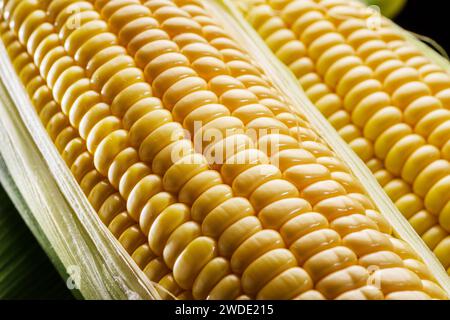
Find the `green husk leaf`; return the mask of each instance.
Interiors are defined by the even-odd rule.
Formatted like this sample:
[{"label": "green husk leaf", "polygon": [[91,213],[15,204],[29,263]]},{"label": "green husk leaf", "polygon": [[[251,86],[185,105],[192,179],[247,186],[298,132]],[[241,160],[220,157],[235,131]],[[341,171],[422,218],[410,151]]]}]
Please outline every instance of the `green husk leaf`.
[{"label": "green husk leaf", "polygon": [[54,267],[47,256],[22,219],[5,191],[0,184],[0,295],[0,299],[72,299],[73,295],[67,288],[63,280]]}]

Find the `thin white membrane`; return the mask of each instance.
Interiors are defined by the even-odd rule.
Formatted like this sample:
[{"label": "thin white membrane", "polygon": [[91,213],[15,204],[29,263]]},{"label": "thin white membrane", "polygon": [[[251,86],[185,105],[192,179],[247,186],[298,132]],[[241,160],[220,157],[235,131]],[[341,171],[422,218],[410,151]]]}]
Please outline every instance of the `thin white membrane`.
[{"label": "thin white membrane", "polygon": [[21,196],[32,213],[34,220],[45,235],[48,243],[56,254],[64,267],[69,273],[73,272],[73,279],[80,280],[80,292],[85,299],[161,299],[155,288],[156,284],[152,283],[138,267],[118,241],[101,221],[83,193],[79,185],[62,159],[44,128],[14,70],[2,41],[0,42],[0,151],[10,175],[14,181]]},{"label": "thin white membrane", "polygon": [[344,160],[347,165],[376,205],[379,211],[391,225],[397,237],[407,242],[428,267],[435,278],[450,297],[450,279],[445,269],[389,198],[363,161],[358,157],[305,94],[297,80],[288,68],[275,56],[255,30],[248,23],[232,0],[203,1],[205,6],[233,36],[267,74],[272,82],[292,104],[298,110],[305,115],[314,128],[332,149],[340,159]]}]

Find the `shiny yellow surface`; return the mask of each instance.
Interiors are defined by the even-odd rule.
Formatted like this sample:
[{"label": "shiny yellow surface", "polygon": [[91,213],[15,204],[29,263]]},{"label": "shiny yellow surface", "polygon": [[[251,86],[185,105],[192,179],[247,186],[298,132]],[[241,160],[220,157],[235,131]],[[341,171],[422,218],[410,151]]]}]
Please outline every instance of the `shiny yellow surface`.
[{"label": "shiny yellow surface", "polygon": [[263,0],[259,1],[249,1],[245,17],[279,59],[294,73],[305,93],[335,128],[341,136],[369,167],[399,209],[441,261],[446,270],[450,267],[447,258],[450,254],[448,243],[450,228],[450,185],[449,180],[450,108],[448,97],[450,90],[450,76],[410,44],[383,17],[378,26],[371,26],[373,14],[356,1],[330,0]]},{"label": "shiny yellow surface", "polygon": [[[445,294],[428,276],[425,268],[404,242],[391,236],[389,226],[344,164],[318,136],[301,114],[296,114],[261,69],[197,1],[135,0],[63,1],[10,0],[5,2],[1,31],[4,42],[24,84],[39,89],[30,92],[30,97],[45,126],[101,219],[157,288],[163,298],[196,299],[325,299],[442,298]],[[69,27],[75,20],[81,24],[75,29]],[[80,12],[67,13],[75,8],[83,8]]]}]

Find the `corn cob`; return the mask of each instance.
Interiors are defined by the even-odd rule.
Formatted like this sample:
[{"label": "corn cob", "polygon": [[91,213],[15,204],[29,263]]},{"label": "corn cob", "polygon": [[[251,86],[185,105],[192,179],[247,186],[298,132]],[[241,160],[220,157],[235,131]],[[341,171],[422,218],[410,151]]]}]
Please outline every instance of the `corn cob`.
[{"label": "corn cob", "polygon": [[[13,63],[46,129],[99,216],[153,282],[157,282],[163,297],[210,299],[360,299],[445,298],[445,294],[406,243],[391,236],[391,229],[343,162],[338,159],[301,114],[295,113],[258,66],[215,21],[199,1],[131,0],[94,1],[63,1],[11,0],[5,2],[2,27],[3,40]],[[377,279],[378,285],[373,285],[370,279]]]},{"label": "corn cob", "polygon": [[405,40],[402,34],[386,20],[382,20],[379,28],[371,28],[367,21],[370,15],[361,4],[353,1],[328,0],[320,1],[305,0],[285,1],[248,1],[246,18],[282,62],[286,64],[295,75],[307,95],[372,171],[389,196],[450,273],[450,163],[450,119],[449,102],[450,76]]}]

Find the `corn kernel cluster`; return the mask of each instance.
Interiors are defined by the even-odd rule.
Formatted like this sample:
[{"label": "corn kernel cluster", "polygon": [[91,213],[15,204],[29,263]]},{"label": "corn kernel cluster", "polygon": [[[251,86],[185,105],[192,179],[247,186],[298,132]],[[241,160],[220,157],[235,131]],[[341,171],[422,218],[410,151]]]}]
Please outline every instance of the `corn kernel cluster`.
[{"label": "corn kernel cluster", "polygon": [[369,167],[392,200],[450,273],[450,76],[405,40],[404,36],[386,20],[380,21],[380,26],[374,28],[370,23],[370,13],[357,1],[331,0],[269,0],[265,1],[254,1],[246,13],[246,18],[276,55],[294,74],[310,99],[337,130],[342,137]]},{"label": "corn kernel cluster", "polygon": [[296,113],[254,61],[197,0],[107,0],[88,1],[66,0],[6,0],[4,6],[0,32],[12,62],[45,128],[98,215],[151,281],[155,282],[163,299],[444,299],[446,294],[435,282],[428,269],[406,243],[391,236],[391,228],[347,167],[320,138],[303,115]]}]

